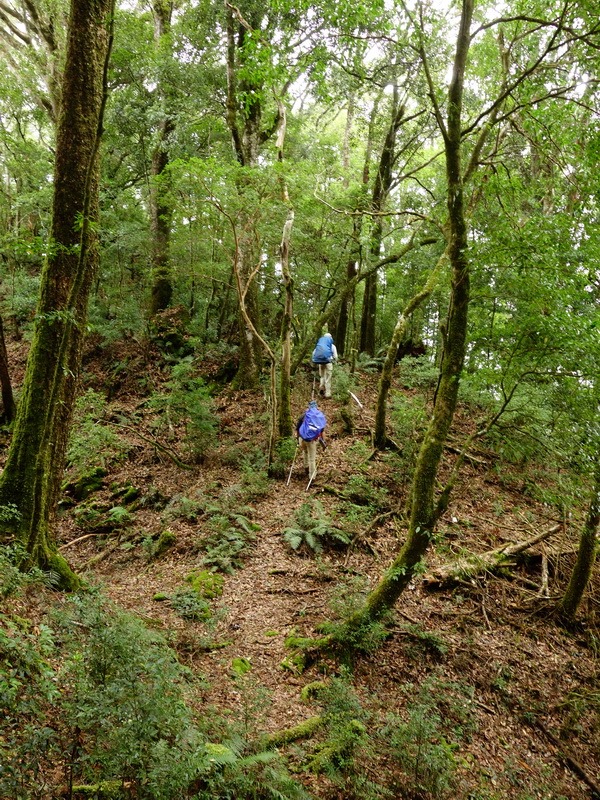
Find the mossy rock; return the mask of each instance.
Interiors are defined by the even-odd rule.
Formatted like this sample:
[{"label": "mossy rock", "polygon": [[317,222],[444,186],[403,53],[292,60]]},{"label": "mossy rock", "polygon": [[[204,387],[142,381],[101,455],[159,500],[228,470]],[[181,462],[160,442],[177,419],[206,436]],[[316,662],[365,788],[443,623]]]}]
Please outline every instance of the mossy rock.
[{"label": "mossy rock", "polygon": [[208,570],[202,570],[202,571],[190,573],[186,578],[186,580],[197,594],[207,599],[213,599],[221,596],[223,592],[224,579],[222,575]]},{"label": "mossy rock", "polygon": [[122,505],[127,505],[133,502],[139,498],[142,491],[129,482],[122,486],[116,485],[111,486],[112,492],[112,499],[119,498]]},{"label": "mossy rock", "polygon": [[97,467],[89,473],[81,476],[76,480],[68,483],[62,489],[77,501],[85,500],[91,494],[103,488],[105,478],[107,474],[105,468]]},{"label": "mossy rock", "polygon": [[231,672],[232,676],[236,677],[240,677],[244,675],[249,672],[252,668],[251,662],[248,658],[242,657],[237,657],[232,660],[231,665]]},{"label": "mossy rock", "polygon": [[161,532],[157,541],[153,554],[154,559],[159,557],[176,543],[177,539],[176,534],[169,529],[166,529]]}]

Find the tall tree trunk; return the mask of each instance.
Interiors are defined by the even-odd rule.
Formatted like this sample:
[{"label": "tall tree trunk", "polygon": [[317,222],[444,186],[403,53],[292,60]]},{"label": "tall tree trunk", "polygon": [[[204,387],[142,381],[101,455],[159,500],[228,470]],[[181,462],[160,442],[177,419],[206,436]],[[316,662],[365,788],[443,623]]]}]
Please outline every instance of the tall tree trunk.
[{"label": "tall tree trunk", "polygon": [[388,441],[386,430],[387,401],[392,379],[393,370],[396,360],[399,345],[405,337],[409,322],[412,314],[416,308],[429,298],[436,284],[440,267],[446,257],[446,252],[443,253],[422,290],[414,295],[399,315],[387,352],[380,379],[376,404],[374,442],[375,447],[380,450],[386,448]]},{"label": "tall tree trunk", "polygon": [[[356,210],[363,212],[366,204],[366,194],[369,181],[376,118],[379,107],[379,96],[374,101],[369,122],[369,130],[362,174],[362,180],[363,190]],[[348,334],[348,323],[350,319],[350,312],[354,305],[354,290],[342,300],[334,337],[339,357],[345,356],[346,350],[346,341]],[[354,218],[351,252],[346,265],[346,278],[349,284],[358,275],[359,265],[361,261],[361,254],[360,235],[363,223],[362,214]],[[344,138],[344,187],[348,186],[348,170],[350,163],[349,143],[350,139],[350,128],[354,115],[354,104],[351,98],[348,107],[348,113]]]},{"label": "tall tree trunk", "polygon": [[574,619],[592,574],[598,548],[598,534],[600,526],[600,453],[596,458],[593,491],[587,515],[581,535],[576,561],[565,593],[559,604],[559,612],[568,619]]},{"label": "tall tree trunk", "polygon": [[[168,175],[169,155],[168,147],[170,138],[175,128],[175,124],[167,109],[164,109],[164,115],[158,126],[158,139],[152,155],[150,195],[150,214],[152,239],[151,252],[152,282],[150,305],[150,315],[152,316],[169,307],[173,294],[172,275],[170,256],[170,242],[173,211],[170,199]],[[153,7],[155,19],[155,43],[160,54],[168,47],[169,52],[163,54],[169,59],[171,44],[170,39],[172,8],[171,0],[155,0]],[[157,92],[159,99],[165,103],[168,94],[161,78]]]},{"label": "tall tree trunk", "polygon": [[[254,79],[248,69],[238,85],[238,65],[243,56],[248,34],[260,26],[262,10],[255,10],[248,18],[244,18],[239,9],[225,1],[227,42],[227,93],[226,116],[236,158],[241,165],[250,168],[256,168],[259,162],[260,148],[276,131],[281,120],[278,113],[271,128],[262,129],[263,113],[261,99],[263,86]],[[260,309],[257,282],[250,276],[256,276],[261,255],[260,246],[255,240],[251,207],[242,212],[238,221],[237,263],[236,268],[246,289],[245,310],[239,314],[240,338],[239,370],[234,381],[234,387],[241,389],[257,388],[262,357]],[[244,195],[244,185],[239,183],[240,197]]]},{"label": "tall tree trunk", "polygon": [[[365,606],[348,621],[347,627],[353,630],[371,620],[379,618],[391,609],[413,577],[430,544],[439,512],[434,501],[435,485],[444,445],[452,422],[456,406],[460,378],[465,356],[470,285],[467,232],[463,199],[463,181],[461,173],[461,118],[464,76],[469,45],[469,32],[473,9],[473,0],[463,0],[460,26],[454,63],[453,75],[448,94],[447,125],[436,106],[436,112],[445,143],[448,219],[448,255],[452,271],[450,305],[447,330],[444,334],[444,352],[441,365],[438,389],[430,421],[419,453],[411,486],[410,515],[406,542],[391,566],[367,599]],[[427,62],[424,50],[421,57]]]},{"label": "tall tree trunk", "polygon": [[[393,100],[391,118],[380,157],[379,164],[372,195],[371,209],[375,215],[371,236],[370,255],[372,264],[381,258],[381,246],[383,239],[383,224],[378,214],[383,211],[392,183],[392,170],[395,157],[395,148],[396,138],[404,113],[404,108],[399,105],[397,88],[395,85]],[[359,348],[361,352],[375,355],[378,282],[377,271],[366,277],[364,291]]]},{"label": "tall tree trunk", "polygon": [[8,358],[5,340],[3,322],[0,316],[0,383],[3,406],[3,418],[5,422],[9,423],[14,420],[16,412],[16,406],[13,394],[8,362]]},{"label": "tall tree trunk", "polygon": [[113,0],[72,0],[62,92],[62,102],[57,132],[51,244],[41,278],[41,291],[35,331],[29,356],[15,428],[5,468],[0,478],[0,504],[16,508],[12,521],[3,523],[1,535],[4,542],[18,540],[27,550],[24,566],[32,564],[53,572],[63,588],[74,588],[79,582],[66,562],[57,552],[51,532],[64,466],[67,442],[79,373],[90,286],[98,264],[97,234],[98,204],[98,151],[105,101],[107,63],[112,40]]},{"label": "tall tree trunk", "polygon": [[[284,309],[281,327],[281,336],[282,354],[281,358],[278,433],[281,438],[291,437],[293,433],[293,423],[291,411],[291,336],[293,312],[293,281],[289,261],[291,234],[295,216],[294,210],[291,205],[287,183],[282,173],[281,181],[282,185],[282,199],[288,208],[288,214],[284,225],[280,250],[281,267],[284,286]],[[286,131],[286,120],[285,109],[280,102],[280,112],[281,123],[277,139],[278,161],[283,164],[283,148]]]}]

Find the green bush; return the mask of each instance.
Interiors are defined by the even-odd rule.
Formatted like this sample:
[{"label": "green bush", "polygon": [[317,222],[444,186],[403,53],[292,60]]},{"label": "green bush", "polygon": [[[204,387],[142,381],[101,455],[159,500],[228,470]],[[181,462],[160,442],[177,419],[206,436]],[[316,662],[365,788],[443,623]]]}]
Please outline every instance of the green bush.
[{"label": "green bush", "polygon": [[85,394],[79,397],[76,401],[73,424],[70,435],[67,453],[67,462],[69,467],[79,476],[90,473],[98,467],[105,468],[109,465],[121,460],[125,457],[129,449],[127,444],[107,425],[103,423],[103,419],[106,415],[106,401],[102,394],[89,389]]},{"label": "green bush", "polygon": [[[19,593],[25,586],[36,583],[47,585],[52,585],[54,575],[47,573],[34,566],[28,569],[22,568],[27,564],[28,555],[24,547],[17,543],[0,547],[0,598],[6,598]],[[2,506],[0,510],[0,518],[8,507],[11,514],[18,513],[14,507]]]},{"label": "green bush", "polygon": [[343,676],[335,679],[316,691],[316,699],[323,707],[322,711],[323,729],[326,737],[316,747],[308,765],[310,770],[317,773],[325,773],[334,784],[342,790],[344,798],[361,798],[361,800],[375,800],[388,795],[384,787],[368,778],[363,767],[365,762],[371,761],[374,756],[373,743],[368,731],[369,718],[348,680]]},{"label": "green bush", "polygon": [[397,366],[397,373],[399,382],[407,389],[421,389],[425,390],[434,388],[437,384],[439,374],[439,370],[437,366],[428,356],[407,357],[401,359]]},{"label": "green bush", "polygon": [[400,453],[396,455],[399,462],[396,472],[403,484],[410,479],[427,421],[427,410],[423,399],[419,396],[409,397],[398,393],[394,398],[390,418],[393,431],[393,438],[401,448]]},{"label": "green bush", "polygon": [[30,631],[23,620],[19,623],[0,613],[0,707],[2,711],[0,718],[0,797],[6,800],[39,800],[51,796],[49,777],[52,773],[50,760],[60,758],[59,745],[52,720],[52,707],[60,699],[60,691],[55,681],[55,674],[48,660],[55,653],[52,633],[46,625],[40,625],[35,632]]},{"label": "green bush", "polygon": [[211,610],[209,602],[193,588],[183,588],[176,591],[170,599],[170,605],[178,615],[184,619],[191,621],[202,622],[207,621],[211,615]]},{"label": "green bush", "polygon": [[77,783],[95,784],[99,781],[114,780],[130,783],[139,798],[177,798],[186,789],[195,771],[196,751],[201,745],[201,738],[185,703],[184,686],[189,676],[178,663],[173,652],[159,635],[151,632],[136,618],[120,611],[93,593],[85,597],[75,597],[67,603],[65,611],[55,615],[66,657],[59,676],[63,688],[62,707],[72,740],[62,742],[65,751],[73,754],[70,768]]},{"label": "green bush", "polygon": [[376,487],[370,480],[363,475],[355,474],[350,476],[343,491],[343,495],[354,503],[360,505],[366,505],[376,509],[387,507],[387,489]]},{"label": "green bush", "polygon": [[171,379],[165,384],[166,392],[153,395],[148,401],[148,406],[157,413],[156,425],[158,432],[167,429],[172,424],[183,424],[185,428],[185,444],[193,457],[199,460],[203,457],[215,439],[218,425],[218,420],[212,409],[212,399],[204,380],[194,374],[193,360],[190,356],[172,367]]},{"label": "green bush", "polygon": [[161,636],[148,630],[139,619],[122,612],[92,589],[83,596],[72,597],[54,613],[54,629],[39,623],[33,633],[26,621],[17,622],[0,613],[0,747],[0,796],[5,800],[43,800],[60,795],[65,785],[86,787],[85,794],[115,798],[135,797],[139,800],[180,800],[186,796],[198,800],[256,800],[263,797],[284,800],[309,800],[305,790],[288,773],[278,752],[264,751],[256,725],[257,709],[266,707],[264,695],[246,693],[243,713],[231,719],[205,713],[196,721],[186,700],[188,690],[195,688],[191,673],[180,665],[174,653]]},{"label": "green bush", "polygon": [[223,513],[220,508],[214,507],[208,510],[210,515],[207,520],[202,534],[198,542],[198,547],[205,552],[201,563],[209,569],[230,573],[242,566],[244,554],[250,544],[255,538],[255,532],[260,528],[242,513]]},{"label": "green bush", "polygon": [[293,515],[294,523],[283,530],[283,537],[286,542],[293,550],[298,551],[302,549],[318,554],[322,552],[325,546],[336,544],[348,545],[352,538],[341,529],[334,526],[333,522],[325,513],[322,505],[317,499],[302,504]]},{"label": "green bush", "polygon": [[472,704],[472,691],[470,687],[443,680],[434,675],[426,680],[418,690],[411,684],[404,686],[404,692],[407,697],[407,720],[389,714],[386,726],[380,731],[381,739],[389,753],[400,765],[405,773],[404,791],[425,793],[428,798],[454,797],[456,788],[455,774],[460,762],[457,754],[460,741],[468,738],[475,729],[475,716]]}]

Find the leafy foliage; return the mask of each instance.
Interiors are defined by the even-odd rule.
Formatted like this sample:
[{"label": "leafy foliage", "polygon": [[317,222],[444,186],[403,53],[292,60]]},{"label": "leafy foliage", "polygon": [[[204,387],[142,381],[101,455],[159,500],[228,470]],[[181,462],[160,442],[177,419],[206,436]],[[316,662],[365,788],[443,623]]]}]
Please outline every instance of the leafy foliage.
[{"label": "leafy foliage", "polygon": [[248,546],[254,539],[258,526],[241,512],[227,514],[222,512],[219,507],[213,507],[205,524],[204,531],[197,543],[199,548],[204,551],[202,564],[208,568],[228,573],[232,573],[236,569],[241,567],[243,563],[243,555]]},{"label": "leafy foliage", "polygon": [[182,423],[185,427],[186,435],[185,442],[193,456],[198,459],[203,457],[213,442],[216,435],[218,421],[212,410],[212,400],[208,389],[202,378],[195,376],[192,358],[187,358],[172,367],[171,379],[165,384],[166,392],[155,395],[149,399],[148,404],[158,415],[157,427],[159,431],[168,430],[169,425]]},{"label": "leafy foliage", "polygon": [[429,797],[452,797],[455,789],[455,774],[460,762],[458,751],[460,742],[471,735],[475,728],[475,718],[471,703],[472,690],[468,687],[443,680],[434,675],[425,681],[415,694],[415,687],[411,685],[404,687],[408,702],[408,719],[406,723],[394,715],[389,715],[387,723],[380,734],[407,774],[407,787],[423,792]]},{"label": "leafy foliage", "polygon": [[71,469],[80,476],[100,467],[104,468],[111,464],[123,459],[128,451],[128,446],[104,421],[107,415],[107,405],[105,397],[98,392],[90,389],[77,399],[75,406],[74,421],[70,436],[67,455],[68,463]]},{"label": "leafy foliage", "polygon": [[293,550],[298,551],[302,549],[318,554],[322,552],[325,546],[337,544],[346,545],[350,543],[351,537],[332,522],[325,514],[322,504],[317,499],[303,503],[294,514],[294,524],[285,528],[283,532],[283,537],[286,542]]}]

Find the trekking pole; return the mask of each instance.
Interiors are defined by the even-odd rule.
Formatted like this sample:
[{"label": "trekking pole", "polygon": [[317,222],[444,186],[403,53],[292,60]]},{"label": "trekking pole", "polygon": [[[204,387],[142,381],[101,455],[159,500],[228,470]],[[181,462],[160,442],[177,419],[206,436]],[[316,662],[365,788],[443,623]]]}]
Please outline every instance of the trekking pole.
[{"label": "trekking pole", "polygon": [[289,486],[293,469],[300,445],[300,441],[298,441],[297,445],[292,462],[289,473],[287,481],[286,486]]},{"label": "trekking pole", "polygon": [[314,400],[315,395],[316,375],[314,375],[313,378],[313,383],[312,387],[311,400]]}]

